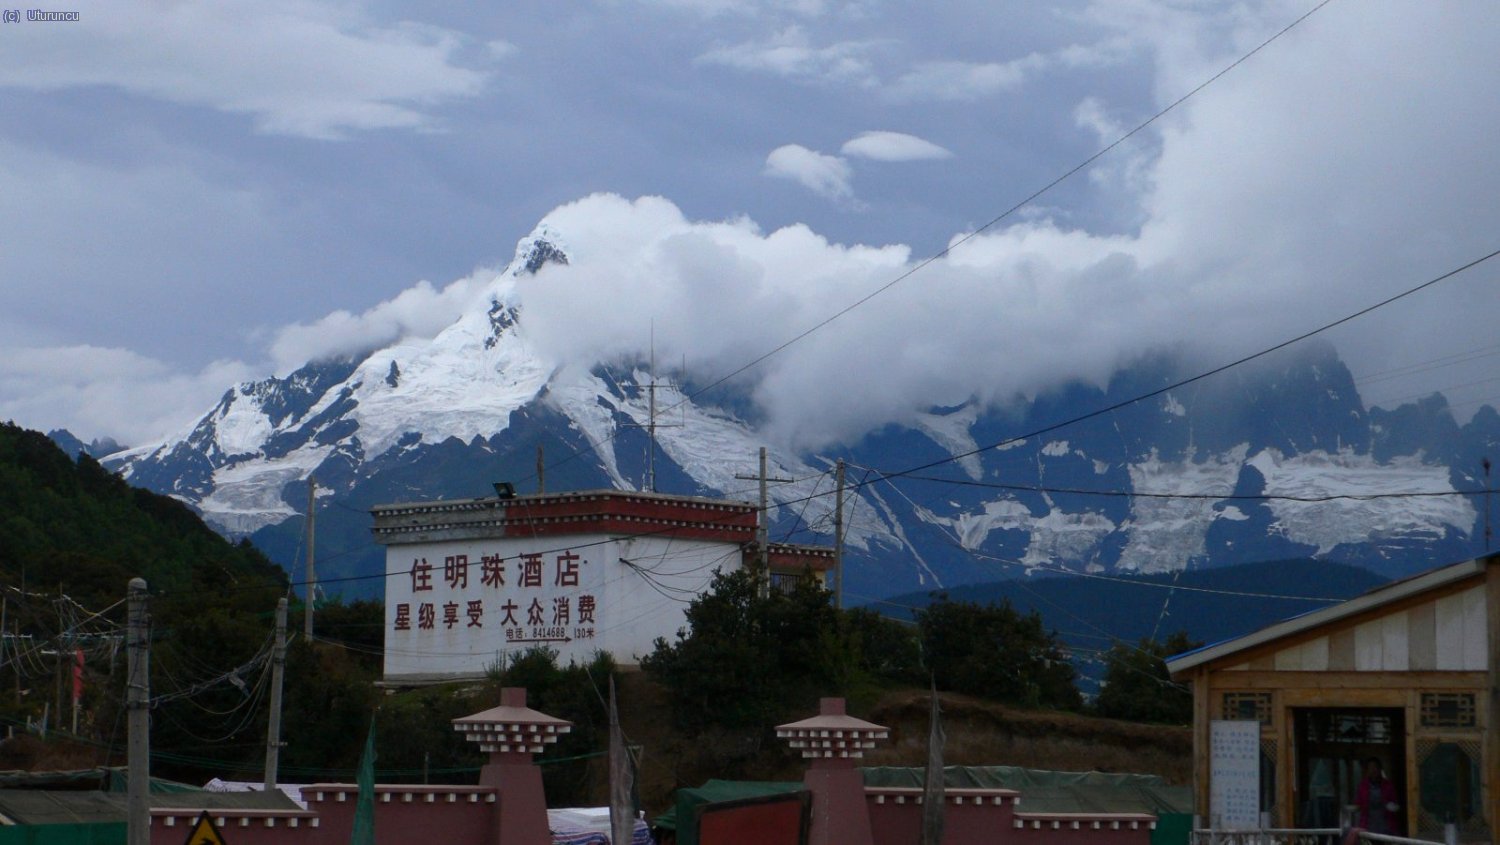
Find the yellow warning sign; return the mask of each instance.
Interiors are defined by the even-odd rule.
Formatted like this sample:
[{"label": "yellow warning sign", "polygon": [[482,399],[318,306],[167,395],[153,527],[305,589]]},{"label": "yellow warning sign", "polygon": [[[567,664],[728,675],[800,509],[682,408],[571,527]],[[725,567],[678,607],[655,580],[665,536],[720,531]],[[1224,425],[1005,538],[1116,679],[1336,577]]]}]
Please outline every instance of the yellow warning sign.
[{"label": "yellow warning sign", "polygon": [[197,819],[186,840],[185,845],[227,845],[226,841],[221,832],[208,812],[204,811]]}]

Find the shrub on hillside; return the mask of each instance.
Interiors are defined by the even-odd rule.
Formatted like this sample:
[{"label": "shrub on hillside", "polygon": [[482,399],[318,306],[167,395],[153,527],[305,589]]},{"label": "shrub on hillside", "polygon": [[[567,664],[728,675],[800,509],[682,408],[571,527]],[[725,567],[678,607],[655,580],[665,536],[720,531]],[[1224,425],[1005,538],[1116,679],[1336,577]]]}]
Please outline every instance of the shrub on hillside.
[{"label": "shrub on hillside", "polygon": [[970,694],[1017,706],[1077,710],[1083,702],[1075,682],[1077,676],[1065,647],[1055,633],[1045,630],[1039,613],[1021,614],[1006,601],[1000,605],[982,605],[966,602],[953,602],[942,598],[917,613],[924,656],[938,688]]}]

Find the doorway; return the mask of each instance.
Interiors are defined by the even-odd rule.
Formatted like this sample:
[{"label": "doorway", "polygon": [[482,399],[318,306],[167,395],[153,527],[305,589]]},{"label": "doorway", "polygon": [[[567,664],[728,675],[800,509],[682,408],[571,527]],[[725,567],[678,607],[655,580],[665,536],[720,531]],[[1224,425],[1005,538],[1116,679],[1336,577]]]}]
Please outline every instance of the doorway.
[{"label": "doorway", "polygon": [[[1295,736],[1296,783],[1299,802],[1297,823],[1299,827],[1340,828],[1346,822],[1345,814],[1354,807],[1357,788],[1364,776],[1364,760],[1377,759],[1404,804],[1406,776],[1404,709],[1399,708],[1294,708],[1293,713]],[[1406,809],[1403,805],[1394,818],[1396,831],[1406,831]]]}]

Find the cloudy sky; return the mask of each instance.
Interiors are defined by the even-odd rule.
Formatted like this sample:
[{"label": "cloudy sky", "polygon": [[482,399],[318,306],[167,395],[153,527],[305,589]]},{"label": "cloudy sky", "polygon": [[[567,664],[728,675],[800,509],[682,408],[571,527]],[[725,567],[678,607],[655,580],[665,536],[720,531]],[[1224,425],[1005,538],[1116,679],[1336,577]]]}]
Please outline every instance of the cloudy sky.
[{"label": "cloudy sky", "polygon": [[[371,0],[145,1],[69,3],[72,22],[0,22],[0,418],[140,444],[182,427],[236,380],[286,371],[307,356],[439,331],[544,217],[585,256],[527,299],[541,341],[559,354],[625,355],[624,339],[654,319],[666,355],[688,357],[708,375],[744,362],[873,291],[1058,177],[1316,6],[1316,0],[893,3],[882,0],[519,0],[476,9]],[[1499,76],[1492,54],[1500,7],[1489,1],[1336,0],[1083,172],[757,372],[756,395],[791,439],[810,446],[933,405],[1034,393],[1063,378],[1097,378],[1159,343],[1181,346],[1205,365],[1270,344],[1500,249]],[[1442,388],[1463,416],[1500,395],[1500,258],[1332,335],[1372,401],[1390,404]],[[860,401],[830,402],[827,383],[853,379]]]}]

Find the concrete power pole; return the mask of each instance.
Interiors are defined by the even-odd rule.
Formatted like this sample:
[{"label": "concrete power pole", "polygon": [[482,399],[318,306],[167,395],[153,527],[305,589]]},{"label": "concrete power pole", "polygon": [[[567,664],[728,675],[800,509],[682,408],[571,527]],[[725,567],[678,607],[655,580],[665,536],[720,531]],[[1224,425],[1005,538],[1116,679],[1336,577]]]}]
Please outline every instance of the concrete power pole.
[{"label": "concrete power pole", "polygon": [[271,697],[264,778],[266,792],[276,789],[278,773],[282,708],[283,678],[286,655],[287,598],[278,599],[275,621],[275,636],[272,666]]},{"label": "concrete power pole", "polygon": [[310,643],[313,638],[314,610],[316,587],[316,576],[314,550],[315,531],[314,527],[315,509],[316,482],[314,477],[308,476],[308,502],[306,520],[306,544],[307,550],[305,588],[304,633]]},{"label": "concrete power pole", "polygon": [[843,523],[845,478],[845,464],[843,459],[838,459],[836,467],[836,497],[834,519],[834,564],[835,586],[835,608],[842,610],[844,606],[844,584],[843,565],[844,527]]},{"label": "concrete power pole", "polygon": [[769,578],[769,538],[768,534],[769,512],[767,460],[767,449],[763,445],[759,450],[759,495],[758,542],[760,549],[762,571]]},{"label": "concrete power pole", "polygon": [[127,845],[150,845],[150,820],[148,799],[150,783],[149,738],[150,657],[149,604],[146,581],[140,577],[129,581],[127,647],[128,678],[127,683],[128,739],[127,758],[128,768],[127,791]]},{"label": "concrete power pole", "polygon": [[765,446],[759,448],[759,470],[757,475],[753,476],[738,474],[734,478],[741,480],[757,480],[759,484],[759,508],[756,539],[758,547],[758,563],[763,579],[762,594],[768,591],[770,578],[769,565],[769,507],[768,484],[772,482],[781,483],[792,483],[794,479],[768,476],[767,457],[767,450]]}]

